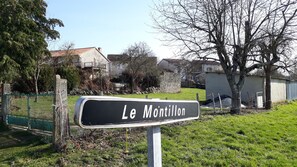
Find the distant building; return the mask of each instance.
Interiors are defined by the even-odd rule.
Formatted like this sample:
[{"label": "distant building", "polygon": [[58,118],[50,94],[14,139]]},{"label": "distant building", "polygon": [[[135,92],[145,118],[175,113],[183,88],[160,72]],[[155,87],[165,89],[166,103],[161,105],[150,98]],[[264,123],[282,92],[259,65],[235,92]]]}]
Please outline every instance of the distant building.
[{"label": "distant building", "polygon": [[180,74],[182,85],[182,86],[187,87],[192,87],[196,85],[194,84],[200,84],[204,85],[205,83],[205,73],[208,72],[222,71],[222,69],[220,63],[212,61],[198,60],[193,60],[191,61],[183,59],[163,59],[159,62],[158,66],[161,70]]},{"label": "distant building", "polygon": [[190,65],[190,61],[182,59],[162,59],[158,64],[158,65],[162,70],[175,73],[180,73],[182,77],[186,75],[186,71],[189,67]]},{"label": "distant building", "polygon": [[85,48],[80,48],[65,50],[59,50],[51,51],[51,57],[49,61],[49,63],[53,65],[54,66],[58,66],[62,64],[72,64],[79,68],[84,69],[88,69],[101,70],[102,74],[105,75],[109,75],[109,65],[110,61],[101,53],[101,49],[100,48],[92,47],[89,47]]},{"label": "distant building", "polygon": [[[265,77],[257,75],[248,75],[245,80],[245,82],[242,89],[241,94],[242,101],[247,103],[248,104],[254,104],[256,100],[256,93],[260,92],[263,96],[263,100],[265,101]],[[208,72],[206,75],[206,93],[207,99],[211,98],[210,94],[213,94],[217,98],[218,94],[232,96],[231,90],[228,82],[225,73],[212,72]],[[276,78],[272,78],[271,83],[271,100],[274,104],[274,102],[278,102],[285,101],[287,98],[287,85],[290,84],[292,88],[297,88],[285,79]],[[292,95],[292,96],[296,95],[296,91]],[[238,74],[236,77],[239,78]],[[293,96],[292,99],[294,98]]]},{"label": "distant building", "polygon": [[126,69],[127,68],[130,57],[128,55],[122,54],[108,54],[107,57],[110,61],[111,62],[109,67],[110,75],[112,78],[116,78],[120,76]]},{"label": "distant building", "polygon": [[194,60],[192,61],[191,62],[191,67],[193,70],[191,71],[198,73],[212,72],[223,71],[222,67],[221,67],[220,63],[214,61],[198,60]]},{"label": "distant building", "polygon": [[107,57],[110,61],[111,62],[109,68],[111,78],[116,78],[120,76],[125,70],[127,70],[128,65],[131,64],[139,65],[141,64],[138,64],[143,62],[145,64],[141,65],[143,67],[139,70],[147,70],[144,68],[152,68],[152,66],[155,66],[156,68],[157,62],[157,57],[154,57],[140,56],[133,59],[132,57],[125,54],[109,54]]}]

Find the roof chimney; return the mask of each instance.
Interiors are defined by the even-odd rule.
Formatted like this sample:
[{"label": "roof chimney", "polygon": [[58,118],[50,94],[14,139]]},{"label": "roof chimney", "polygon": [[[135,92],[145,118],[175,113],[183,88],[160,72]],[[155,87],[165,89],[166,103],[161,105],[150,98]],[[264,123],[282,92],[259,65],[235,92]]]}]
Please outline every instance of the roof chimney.
[{"label": "roof chimney", "polygon": [[102,49],[101,48],[101,47],[99,47],[97,48],[100,53]]}]

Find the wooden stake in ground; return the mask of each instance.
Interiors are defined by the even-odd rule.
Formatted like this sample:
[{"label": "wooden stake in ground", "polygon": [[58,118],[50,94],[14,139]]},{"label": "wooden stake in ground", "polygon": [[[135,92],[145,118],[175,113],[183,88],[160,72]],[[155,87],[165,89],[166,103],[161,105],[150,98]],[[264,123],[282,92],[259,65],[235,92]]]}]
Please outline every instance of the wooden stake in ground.
[{"label": "wooden stake in ground", "polygon": [[53,114],[54,118],[53,119],[54,123],[53,136],[53,142],[54,146],[57,151],[62,151],[65,149],[66,145],[66,138],[69,137],[69,122],[68,113],[67,106],[68,108],[67,101],[67,80],[63,79],[61,79],[59,75],[56,75],[55,91],[54,104]]}]

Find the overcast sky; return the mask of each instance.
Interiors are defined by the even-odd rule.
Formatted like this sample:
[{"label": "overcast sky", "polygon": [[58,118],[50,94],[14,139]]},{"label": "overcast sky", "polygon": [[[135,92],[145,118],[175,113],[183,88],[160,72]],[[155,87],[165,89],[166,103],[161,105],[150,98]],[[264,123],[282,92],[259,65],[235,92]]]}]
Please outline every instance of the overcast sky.
[{"label": "overcast sky", "polygon": [[48,5],[47,12],[48,17],[61,19],[65,26],[62,28],[57,28],[61,35],[61,37],[58,41],[50,43],[50,49],[53,50],[60,49],[63,44],[67,42],[71,42],[75,44],[75,48],[88,47],[101,47],[104,55],[111,54],[118,54],[122,52],[131,45],[137,42],[146,42],[151,48],[155,54],[159,59],[167,57],[173,57],[174,55],[170,48],[165,46],[159,39],[162,39],[162,34],[157,33],[155,29],[152,28],[152,19],[150,15],[153,5],[153,0],[89,0],[85,1],[81,0],[46,0]]}]

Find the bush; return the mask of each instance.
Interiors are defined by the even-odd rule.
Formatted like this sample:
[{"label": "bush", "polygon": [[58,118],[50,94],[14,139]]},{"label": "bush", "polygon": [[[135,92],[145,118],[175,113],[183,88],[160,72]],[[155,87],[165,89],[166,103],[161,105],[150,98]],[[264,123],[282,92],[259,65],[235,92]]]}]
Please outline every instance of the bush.
[{"label": "bush", "polygon": [[[45,65],[41,67],[38,82],[38,88],[39,92],[44,92],[53,90],[55,79],[54,81],[54,77],[55,73],[54,68],[49,65]],[[27,76],[24,74],[23,73],[20,77],[15,79],[13,83],[12,89],[15,91],[22,93],[35,93],[35,85],[34,81],[33,76]]]},{"label": "bush", "polygon": [[131,74],[130,74],[127,72],[123,72],[122,75],[121,74],[119,78],[121,81],[121,83],[129,83],[130,84],[132,80],[132,78]]},{"label": "bush", "polygon": [[40,75],[38,82],[38,85],[40,92],[44,92],[51,91],[54,89],[55,80],[54,76],[55,78],[55,72],[54,68],[49,65],[45,65],[41,68]]},{"label": "bush", "polygon": [[[134,87],[143,89],[141,90],[146,90],[147,88],[154,87],[159,87],[160,83],[158,75],[158,73],[149,73],[145,74],[139,73],[136,77],[135,75]],[[123,72],[122,75],[119,76],[119,78],[114,78],[110,80],[111,82],[126,83],[130,84],[130,86],[131,88],[132,76],[131,74],[127,72]]]},{"label": "bush", "polygon": [[109,78],[110,77],[104,76],[103,77],[94,79],[94,82],[100,90],[105,91],[110,90],[112,86],[111,82]]},{"label": "bush", "polygon": [[73,90],[73,89],[78,87],[80,83],[80,78],[79,71],[76,67],[72,67],[71,66],[67,67],[59,67],[56,72],[58,74],[62,77],[60,78],[67,79],[67,85],[68,91]]},{"label": "bush", "polygon": [[157,76],[153,75],[146,75],[143,79],[141,83],[141,86],[143,90],[146,90],[147,88],[154,87],[159,87],[160,81],[159,83],[159,78]]},{"label": "bush", "polygon": [[13,81],[12,86],[12,91],[14,91],[22,93],[28,93],[26,94],[33,92],[35,92],[35,89],[34,82],[26,77],[21,77],[17,78]]}]

